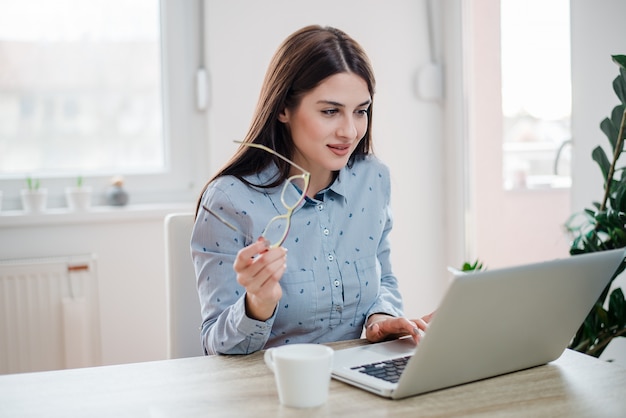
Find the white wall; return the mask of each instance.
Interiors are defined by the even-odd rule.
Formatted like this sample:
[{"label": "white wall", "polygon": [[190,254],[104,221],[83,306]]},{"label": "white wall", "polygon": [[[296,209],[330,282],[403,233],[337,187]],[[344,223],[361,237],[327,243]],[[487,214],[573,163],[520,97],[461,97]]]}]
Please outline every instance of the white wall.
[{"label": "white wall", "polygon": [[604,0],[600,2],[593,2],[586,0],[571,0],[572,60],[572,102],[573,166],[572,211],[576,212],[589,207],[592,201],[601,201],[603,191],[603,182],[600,170],[591,157],[591,151],[600,144],[610,158],[611,152],[608,140],[599,127],[601,121],[610,115],[613,107],[620,103],[612,88],[612,81],[619,73],[618,66],[612,62],[611,55],[626,55],[626,2],[622,0]]}]

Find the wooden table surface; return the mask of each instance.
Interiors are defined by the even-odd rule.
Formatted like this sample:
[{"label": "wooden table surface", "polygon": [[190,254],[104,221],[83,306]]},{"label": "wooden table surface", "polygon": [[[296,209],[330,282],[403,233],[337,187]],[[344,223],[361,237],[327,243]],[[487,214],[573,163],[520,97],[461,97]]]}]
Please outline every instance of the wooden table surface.
[{"label": "wooden table surface", "polygon": [[[329,400],[324,406],[302,410],[281,406],[279,402],[273,376],[264,363],[262,352],[246,356],[211,356],[79,369],[0,376],[0,417],[256,417],[324,417],[347,416],[378,417],[465,417],[469,416],[546,417],[626,417],[626,368],[568,350],[559,359],[547,365],[397,401],[387,400],[335,380],[331,381]],[[335,348],[365,343],[360,340],[331,344]]]}]

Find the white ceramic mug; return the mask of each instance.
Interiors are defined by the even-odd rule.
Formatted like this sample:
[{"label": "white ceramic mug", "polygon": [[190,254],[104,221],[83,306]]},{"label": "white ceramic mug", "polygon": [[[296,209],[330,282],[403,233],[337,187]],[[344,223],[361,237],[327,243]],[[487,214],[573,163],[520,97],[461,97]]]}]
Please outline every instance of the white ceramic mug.
[{"label": "white ceramic mug", "polygon": [[294,344],[271,348],[265,350],[264,359],[267,365],[274,374],[281,404],[292,407],[303,408],[313,407],[321,405],[327,402],[334,351],[329,347],[317,344]]}]

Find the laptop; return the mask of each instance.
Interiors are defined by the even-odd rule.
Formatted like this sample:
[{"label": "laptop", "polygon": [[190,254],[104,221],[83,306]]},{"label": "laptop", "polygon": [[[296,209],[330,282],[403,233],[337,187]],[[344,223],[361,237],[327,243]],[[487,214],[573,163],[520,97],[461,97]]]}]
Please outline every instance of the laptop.
[{"label": "laptop", "polygon": [[[545,364],[560,357],[626,255],[624,248],[580,255],[533,264],[455,275],[427,330],[418,345],[409,337],[386,342],[335,350],[332,377],[387,398],[398,399],[471,382]],[[392,360],[405,368],[396,377],[380,363]]]}]

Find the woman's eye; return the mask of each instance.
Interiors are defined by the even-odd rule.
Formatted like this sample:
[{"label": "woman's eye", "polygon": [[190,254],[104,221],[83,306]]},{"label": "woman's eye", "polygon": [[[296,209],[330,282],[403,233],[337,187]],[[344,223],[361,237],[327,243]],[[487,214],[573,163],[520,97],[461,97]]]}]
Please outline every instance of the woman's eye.
[{"label": "woman's eye", "polygon": [[360,109],[355,112],[360,116],[367,116],[368,114],[368,109]]},{"label": "woman's eye", "polygon": [[326,115],[333,115],[337,113],[338,113],[338,109],[327,109],[322,111],[322,113]]}]

